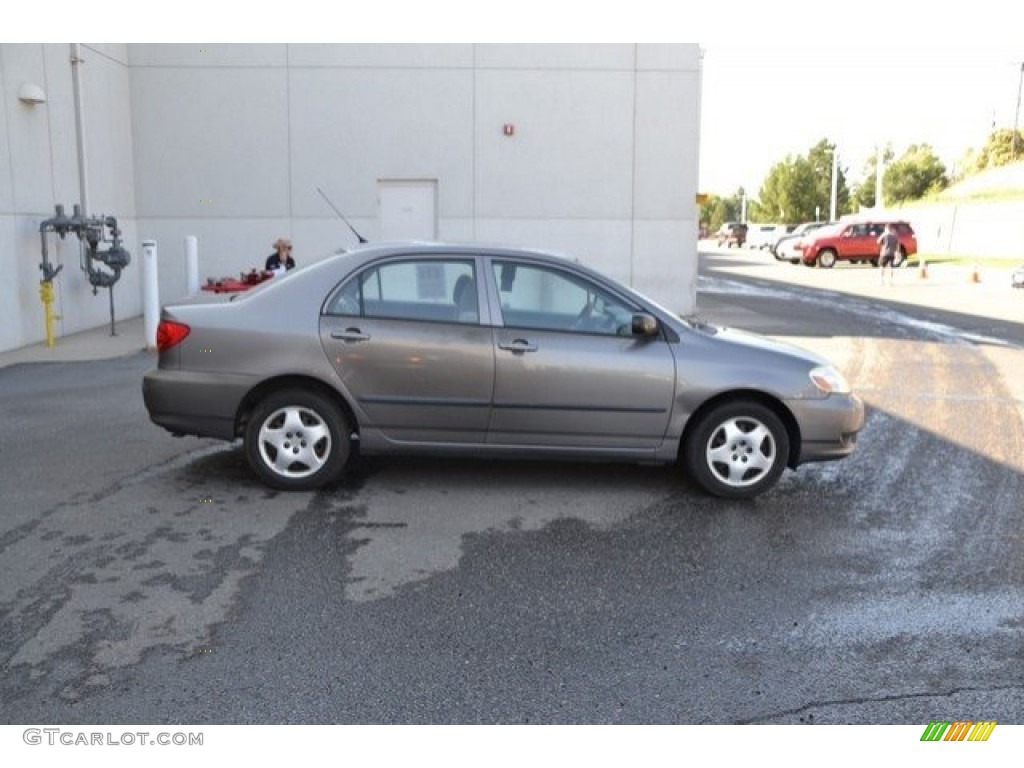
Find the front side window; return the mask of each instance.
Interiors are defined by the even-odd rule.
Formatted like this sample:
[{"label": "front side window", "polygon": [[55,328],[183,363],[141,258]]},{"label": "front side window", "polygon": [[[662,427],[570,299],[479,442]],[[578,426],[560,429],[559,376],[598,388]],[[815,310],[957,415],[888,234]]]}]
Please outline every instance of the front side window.
[{"label": "front side window", "polygon": [[631,325],[634,308],[590,281],[562,271],[528,264],[496,260],[493,264],[495,280],[498,285],[504,325],[511,327],[629,336],[632,332]]},{"label": "front side window", "polygon": [[428,259],[393,262],[369,268],[346,282],[329,301],[326,310],[326,314],[374,318],[422,320],[440,322],[479,323],[479,308],[474,266],[473,261]]}]

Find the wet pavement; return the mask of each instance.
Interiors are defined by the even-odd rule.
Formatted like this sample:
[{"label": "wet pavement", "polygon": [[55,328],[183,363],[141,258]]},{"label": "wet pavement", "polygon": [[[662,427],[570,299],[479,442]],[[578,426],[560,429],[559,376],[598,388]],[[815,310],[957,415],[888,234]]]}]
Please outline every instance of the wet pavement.
[{"label": "wet pavement", "polygon": [[1024,350],[1024,328],[1015,317],[988,317],[960,305],[922,306],[903,295],[922,288],[842,290],[869,272],[800,270],[735,253],[705,256],[697,308],[710,319],[783,338],[824,353],[840,364],[869,407],[857,453],[845,461],[787,471],[776,490],[751,502],[726,502],[699,493],[678,467],[390,459],[361,461],[341,485],[318,493],[282,494],[267,490],[249,473],[238,445],[171,437],[147,422],[139,382],[154,357],[147,351],[81,362],[12,363],[0,369],[0,486],[5,490],[0,532],[0,723],[926,723],[934,718],[1024,722]]}]

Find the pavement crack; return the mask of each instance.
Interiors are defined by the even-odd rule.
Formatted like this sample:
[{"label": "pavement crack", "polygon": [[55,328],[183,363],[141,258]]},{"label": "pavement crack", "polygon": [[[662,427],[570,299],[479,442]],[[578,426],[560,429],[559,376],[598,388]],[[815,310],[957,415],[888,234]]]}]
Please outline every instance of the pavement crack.
[{"label": "pavement crack", "polygon": [[940,691],[930,691],[915,693],[907,693],[873,697],[855,697],[847,699],[823,700],[808,703],[800,707],[733,721],[735,725],[768,724],[781,718],[795,717],[811,712],[816,708],[849,706],[919,700],[934,698],[947,698],[962,694],[1000,692],[1019,690],[1024,691],[1024,683],[994,686],[962,686]]}]

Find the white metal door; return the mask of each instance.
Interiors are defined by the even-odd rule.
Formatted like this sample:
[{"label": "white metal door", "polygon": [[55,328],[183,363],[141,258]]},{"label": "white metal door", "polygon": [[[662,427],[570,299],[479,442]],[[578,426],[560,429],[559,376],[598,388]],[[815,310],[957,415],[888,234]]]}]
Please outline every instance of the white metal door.
[{"label": "white metal door", "polygon": [[437,185],[436,180],[378,180],[378,193],[381,239],[385,241],[396,240],[435,240],[437,235],[436,228],[436,201]]}]

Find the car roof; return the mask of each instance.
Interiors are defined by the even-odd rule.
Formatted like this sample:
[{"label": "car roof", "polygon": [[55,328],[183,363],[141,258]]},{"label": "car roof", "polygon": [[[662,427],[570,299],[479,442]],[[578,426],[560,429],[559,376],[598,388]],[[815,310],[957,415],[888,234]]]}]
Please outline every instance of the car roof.
[{"label": "car roof", "polygon": [[417,240],[398,240],[363,243],[345,249],[343,253],[361,257],[367,262],[378,256],[399,256],[407,254],[426,255],[447,255],[458,254],[473,255],[482,254],[486,255],[531,256],[543,259],[551,259],[579,266],[578,259],[557,251],[503,244],[478,242],[456,242]]}]

